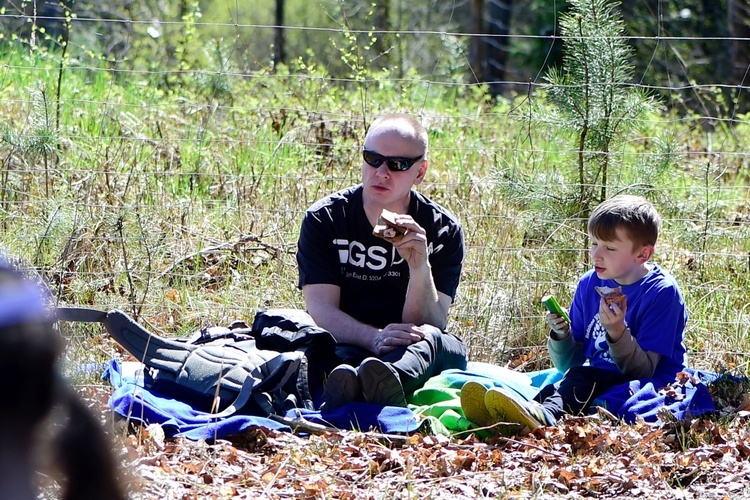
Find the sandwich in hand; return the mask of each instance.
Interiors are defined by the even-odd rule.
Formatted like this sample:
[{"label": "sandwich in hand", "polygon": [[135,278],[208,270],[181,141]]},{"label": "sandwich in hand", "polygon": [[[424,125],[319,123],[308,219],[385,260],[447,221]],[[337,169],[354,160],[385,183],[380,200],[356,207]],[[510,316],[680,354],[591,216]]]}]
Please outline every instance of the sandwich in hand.
[{"label": "sandwich in hand", "polygon": [[599,295],[604,298],[606,304],[621,303],[625,296],[622,291],[622,288],[620,287],[613,288],[605,286],[596,286],[595,288]]},{"label": "sandwich in hand", "polygon": [[401,240],[406,232],[406,228],[397,224],[395,221],[397,214],[388,210],[383,209],[373,230],[373,234],[390,242],[397,242]]}]

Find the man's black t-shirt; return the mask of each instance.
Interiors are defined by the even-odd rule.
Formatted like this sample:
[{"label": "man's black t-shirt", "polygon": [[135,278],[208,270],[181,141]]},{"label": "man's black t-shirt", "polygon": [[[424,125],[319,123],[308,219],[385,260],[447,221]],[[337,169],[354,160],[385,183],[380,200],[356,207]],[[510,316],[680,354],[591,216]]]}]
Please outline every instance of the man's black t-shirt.
[{"label": "man's black t-shirt", "polygon": [[[316,202],[306,212],[302,223],[298,245],[299,287],[310,284],[332,284],[341,287],[340,309],[361,322],[380,328],[392,323],[402,323],[402,313],[409,276],[408,264],[401,257],[391,243],[372,235],[373,228],[366,216],[362,199],[363,187],[359,185],[338,192]],[[449,211],[413,190],[408,213],[426,232],[432,274],[437,290],[455,299],[464,257],[464,237],[460,223]]]}]

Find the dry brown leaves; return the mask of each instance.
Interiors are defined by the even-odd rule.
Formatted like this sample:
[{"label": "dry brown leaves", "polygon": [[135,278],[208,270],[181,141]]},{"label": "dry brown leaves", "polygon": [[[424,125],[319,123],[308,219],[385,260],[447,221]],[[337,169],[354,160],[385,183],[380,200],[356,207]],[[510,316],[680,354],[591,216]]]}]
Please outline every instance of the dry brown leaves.
[{"label": "dry brown leaves", "polygon": [[415,434],[406,444],[395,444],[368,433],[341,431],[303,437],[292,434],[256,428],[230,440],[211,443],[164,439],[157,426],[129,435],[123,443],[123,457],[131,474],[133,498],[195,499],[252,498],[452,498],[570,498],[588,496],[603,498],[738,498],[750,496],[750,435],[746,426],[750,415],[742,412],[729,424],[698,420],[685,423],[621,425],[596,417],[568,418],[555,427],[544,428],[522,437],[496,438],[484,443],[471,436],[461,440]]}]

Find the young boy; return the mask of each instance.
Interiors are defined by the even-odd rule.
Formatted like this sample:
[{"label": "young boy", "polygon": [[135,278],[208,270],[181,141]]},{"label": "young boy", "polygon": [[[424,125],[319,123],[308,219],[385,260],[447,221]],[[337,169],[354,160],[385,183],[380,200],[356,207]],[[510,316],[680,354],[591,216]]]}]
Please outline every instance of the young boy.
[{"label": "young boy", "polygon": [[[651,260],[661,221],[656,209],[641,196],[619,195],[605,201],[595,208],[588,221],[588,230],[591,241],[590,255],[593,267],[579,281],[569,313],[570,323],[555,313],[547,313],[546,320],[551,330],[548,342],[548,349],[554,365],[564,375],[560,381],[544,387],[530,403],[502,389],[490,389],[485,395],[485,406],[494,419],[521,423],[532,429],[548,424],[553,424],[566,413],[575,415],[585,413],[595,399],[611,387],[637,379],[652,378],[665,385],[674,381],[675,375],[686,367],[686,349],[684,345],[684,330],[688,315],[682,295],[674,278]],[[597,291],[597,287],[620,288],[623,296],[611,304]]]}]

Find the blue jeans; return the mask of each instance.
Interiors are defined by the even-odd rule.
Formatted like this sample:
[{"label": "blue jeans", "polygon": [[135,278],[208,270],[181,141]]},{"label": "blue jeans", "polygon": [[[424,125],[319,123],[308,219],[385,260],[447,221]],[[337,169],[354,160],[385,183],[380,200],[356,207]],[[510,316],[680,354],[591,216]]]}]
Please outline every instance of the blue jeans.
[{"label": "blue jeans", "polygon": [[612,387],[629,381],[629,378],[615,371],[588,366],[576,366],[570,368],[558,382],[544,386],[533,399],[542,404],[547,412],[557,420],[566,414],[578,415],[586,413],[595,399]]},{"label": "blue jeans", "polygon": [[[467,365],[466,347],[460,339],[451,333],[445,333],[434,327],[424,325],[424,339],[411,345],[398,348],[380,357],[382,361],[389,363],[398,373],[407,397],[423,386],[428,379],[447,369],[465,369]],[[336,348],[336,354],[341,364],[347,364],[357,367],[365,359],[369,357],[377,357],[371,352],[363,348],[348,344],[338,344]]]}]

